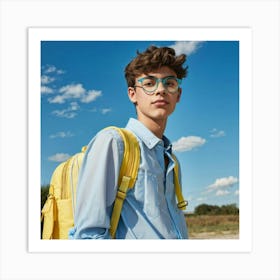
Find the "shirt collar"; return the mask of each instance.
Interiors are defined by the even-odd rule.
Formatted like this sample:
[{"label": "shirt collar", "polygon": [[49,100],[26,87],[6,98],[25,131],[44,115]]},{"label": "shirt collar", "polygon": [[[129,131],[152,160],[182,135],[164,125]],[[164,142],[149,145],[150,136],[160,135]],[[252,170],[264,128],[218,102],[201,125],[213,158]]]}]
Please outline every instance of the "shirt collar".
[{"label": "shirt collar", "polygon": [[144,124],[137,120],[133,118],[130,118],[126,127],[127,128],[133,132],[134,132],[136,136],[142,140],[146,146],[150,149],[154,148],[157,144],[162,143],[162,144],[167,150],[171,151],[171,146],[172,146],[168,138],[164,136],[163,135],[163,139],[160,139],[153,134]]}]

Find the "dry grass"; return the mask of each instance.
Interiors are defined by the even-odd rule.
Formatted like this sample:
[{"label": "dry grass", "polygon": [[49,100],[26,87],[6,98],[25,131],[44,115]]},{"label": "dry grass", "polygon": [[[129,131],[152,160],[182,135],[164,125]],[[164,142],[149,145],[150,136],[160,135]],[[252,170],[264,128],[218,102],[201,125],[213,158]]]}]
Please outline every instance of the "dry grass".
[{"label": "dry grass", "polygon": [[189,233],[189,239],[215,239],[219,238],[224,239],[234,239],[239,237],[239,215],[187,215],[186,220],[188,225]]}]

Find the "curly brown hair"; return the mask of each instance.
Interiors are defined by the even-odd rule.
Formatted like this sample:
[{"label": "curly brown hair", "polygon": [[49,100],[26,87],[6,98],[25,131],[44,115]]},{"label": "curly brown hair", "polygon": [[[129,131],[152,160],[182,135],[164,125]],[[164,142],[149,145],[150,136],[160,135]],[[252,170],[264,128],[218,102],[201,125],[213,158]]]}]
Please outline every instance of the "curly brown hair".
[{"label": "curly brown hair", "polygon": [[128,87],[134,87],[135,83],[135,79],[142,74],[147,74],[163,66],[167,66],[176,73],[177,77],[181,79],[187,76],[187,67],[183,67],[183,65],[186,60],[186,56],[187,55],[183,54],[176,56],[175,50],[173,48],[165,47],[157,47],[152,45],[146,49],[143,53],[137,52],[137,56],[126,66],[125,71],[125,76],[127,83]]}]

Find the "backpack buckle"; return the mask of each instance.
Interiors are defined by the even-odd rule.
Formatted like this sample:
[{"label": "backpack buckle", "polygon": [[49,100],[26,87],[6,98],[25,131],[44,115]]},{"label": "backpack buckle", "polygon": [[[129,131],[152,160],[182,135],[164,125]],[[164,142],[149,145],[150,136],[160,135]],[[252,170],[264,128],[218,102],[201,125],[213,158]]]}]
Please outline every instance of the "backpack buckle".
[{"label": "backpack buckle", "polygon": [[118,190],[117,193],[117,197],[123,200],[125,200],[126,196],[126,192],[124,192],[120,190]]},{"label": "backpack buckle", "polygon": [[177,203],[177,207],[182,210],[185,210],[187,205],[188,205],[188,201],[186,200],[182,200],[184,201],[179,201],[181,202]]}]

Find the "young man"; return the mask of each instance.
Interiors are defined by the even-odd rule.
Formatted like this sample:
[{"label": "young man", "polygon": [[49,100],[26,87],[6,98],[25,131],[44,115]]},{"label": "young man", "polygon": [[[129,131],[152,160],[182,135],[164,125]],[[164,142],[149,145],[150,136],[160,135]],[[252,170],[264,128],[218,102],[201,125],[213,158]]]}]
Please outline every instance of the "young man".
[{"label": "young man", "polygon": [[[187,68],[182,66],[186,59],[185,55],[176,56],[174,49],[165,47],[159,48],[152,46],[145,51],[137,55],[126,67],[125,74],[128,86],[128,97],[136,107],[137,119],[130,119],[126,127],[136,136],[140,146],[141,156],[137,179],[134,187],[128,191],[127,196],[124,202],[119,223],[116,234],[116,239],[184,239],[188,238],[186,222],[182,211],[178,209],[175,195],[173,179],[175,163],[171,155],[171,143],[164,135],[168,117],[175,109],[176,105],[179,101],[182,91],[180,87],[181,79],[187,75]],[[77,198],[75,214],[75,227],[70,230],[69,237],[73,239],[109,239],[110,218],[114,201],[116,196],[119,172],[123,156],[124,148],[122,139],[116,130],[111,129],[100,132],[90,143],[86,152],[80,174],[77,190]]]}]

